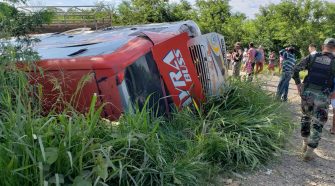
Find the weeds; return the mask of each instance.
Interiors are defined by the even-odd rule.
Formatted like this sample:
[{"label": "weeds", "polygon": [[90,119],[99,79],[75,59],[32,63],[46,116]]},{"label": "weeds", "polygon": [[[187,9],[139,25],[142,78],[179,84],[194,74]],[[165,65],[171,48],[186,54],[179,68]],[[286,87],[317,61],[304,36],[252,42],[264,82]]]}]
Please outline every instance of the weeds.
[{"label": "weeds", "polygon": [[276,101],[269,93],[262,89],[257,85],[238,81],[234,81],[222,94],[219,98],[216,97],[209,100],[204,106],[204,112],[206,113],[201,116],[190,111],[186,110],[182,113],[176,114],[174,121],[175,125],[179,125],[186,129],[186,133],[190,133],[194,135],[199,153],[203,154],[203,160],[220,165],[224,170],[251,169],[256,167],[272,158],[274,153],[281,149],[289,133],[292,129],[290,114],[287,110],[286,106]]}]

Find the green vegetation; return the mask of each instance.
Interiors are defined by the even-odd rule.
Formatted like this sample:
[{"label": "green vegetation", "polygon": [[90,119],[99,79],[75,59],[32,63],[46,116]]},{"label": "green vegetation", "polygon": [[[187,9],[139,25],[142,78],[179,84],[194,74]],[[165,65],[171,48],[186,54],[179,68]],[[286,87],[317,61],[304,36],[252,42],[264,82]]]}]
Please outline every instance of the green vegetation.
[{"label": "green vegetation", "polygon": [[[31,86],[29,82],[29,74],[17,68],[16,61],[24,61],[31,70],[36,70],[33,62],[39,58],[30,48],[33,41],[26,34],[39,26],[43,21],[37,23],[34,18],[27,20],[27,24],[15,24],[9,20],[14,20],[15,14],[1,14],[0,21],[3,26],[5,22],[9,26],[0,30],[2,39],[6,36],[20,36],[20,46],[12,46],[8,43],[2,42],[0,50],[0,111],[0,185],[44,185],[48,184],[59,185],[66,184],[83,185],[203,185],[209,182],[220,173],[232,170],[243,170],[256,168],[270,160],[282,148],[290,133],[292,125],[291,116],[285,104],[277,102],[273,95],[262,89],[262,85],[233,80],[223,91],[220,97],[213,97],[200,107],[190,107],[178,112],[173,112],[171,118],[153,117],[149,108],[138,109],[132,114],[124,114],[118,122],[111,122],[100,117],[101,108],[95,108],[96,96],[93,97],[89,112],[84,114],[68,108],[62,113],[51,112],[46,115],[42,115],[39,98],[41,94],[39,86]],[[16,29],[20,32],[11,32]],[[36,22],[29,24],[28,21]],[[20,30],[21,26],[26,28]]]},{"label": "green vegetation", "polygon": [[[28,185],[39,183],[73,183],[77,185],[97,183],[113,184],[164,185],[168,184],[187,185],[198,185],[204,183],[221,171],[252,169],[268,161],[283,145],[291,128],[291,118],[285,106],[275,101],[273,97],[256,85],[243,82],[233,82],[225,90],[220,98],[213,98],[203,105],[203,110],[196,110],[189,108],[175,114],[168,120],[161,118],[153,117],[147,109],[136,110],[134,114],[126,114],[117,122],[111,122],[100,118],[101,109],[94,110],[96,98],[94,96],[89,113],[81,114],[74,111],[68,111],[60,114],[50,113],[46,116],[41,116],[33,106],[28,91],[20,91],[28,88],[25,77],[10,73],[5,76],[20,77],[15,80],[18,85],[14,99],[10,99],[10,93],[1,93],[1,103],[4,110],[1,114],[0,137],[0,166],[5,168],[0,169],[1,180],[6,185]],[[2,85],[9,83],[6,77]],[[9,86],[4,90],[10,90]]]},{"label": "green vegetation", "polygon": [[[22,38],[22,36],[26,36],[29,32],[30,33],[34,32],[40,28],[42,23],[49,23],[53,17],[53,13],[48,11],[41,11],[31,15],[28,15],[24,13],[19,11],[15,8],[6,3],[2,2],[0,2],[0,38],[4,38],[12,36],[18,37]],[[28,43],[28,40],[24,41]]]},{"label": "green vegetation", "polygon": [[[171,22],[185,20],[194,20],[201,28],[204,33],[211,32],[217,32],[222,34],[226,37],[229,48],[232,48],[235,42],[241,41],[246,48],[249,42],[254,42],[257,46],[261,45],[265,48],[267,52],[274,51],[278,52],[281,49],[289,45],[294,45],[300,52],[298,56],[299,58],[308,54],[307,48],[310,43],[316,43],[319,47],[319,51],[323,40],[328,37],[334,37],[335,29],[333,25],[335,21],[335,2],[319,0],[284,0],[277,4],[269,4],[261,7],[255,19],[247,19],[246,15],[242,12],[234,13],[229,5],[229,0],[196,0],[194,6],[187,0],[182,0],[178,2],[165,0],[124,0],[120,3],[110,5],[102,3],[97,3],[97,5],[105,7],[103,11],[96,13],[96,18],[101,21],[99,18],[109,18],[111,14],[113,25],[128,25],[163,22]],[[44,18],[50,20],[52,15],[51,8],[49,12],[43,12]],[[63,21],[64,17],[54,17],[54,20]],[[82,10],[89,14],[93,14],[94,10]],[[80,16],[74,17],[69,16],[68,19],[80,19]],[[4,11],[0,10],[0,20],[3,12],[11,12],[8,10]],[[70,10],[80,15],[82,12],[75,10]],[[12,2],[17,2],[17,0],[9,0]],[[16,22],[20,24],[25,22]],[[27,18],[33,20],[39,20],[35,19]],[[95,20],[93,18],[87,20]]]},{"label": "green vegetation", "polygon": [[260,12],[255,19],[247,19],[244,13],[233,13],[229,4],[229,0],[196,0],[195,6],[191,6],[188,1],[183,0],[179,3],[170,3],[164,0],[156,0],[152,1],[146,0],[125,0],[112,10],[113,14],[113,24],[119,25],[145,23],[178,21],[190,19],[196,21],[201,28],[203,32],[217,32],[223,34],[227,39],[228,44],[231,48],[235,42],[240,41],[247,47],[248,42],[253,42],[257,45],[261,45],[268,51],[278,51],[284,47],[290,45],[296,46],[300,51],[300,55],[304,56],[308,54],[307,48],[309,44],[313,42],[319,46],[325,38],[334,36],[335,30],[334,26],[335,18],[335,2],[316,0],[288,0],[282,1],[278,4],[272,4],[261,7]]}]

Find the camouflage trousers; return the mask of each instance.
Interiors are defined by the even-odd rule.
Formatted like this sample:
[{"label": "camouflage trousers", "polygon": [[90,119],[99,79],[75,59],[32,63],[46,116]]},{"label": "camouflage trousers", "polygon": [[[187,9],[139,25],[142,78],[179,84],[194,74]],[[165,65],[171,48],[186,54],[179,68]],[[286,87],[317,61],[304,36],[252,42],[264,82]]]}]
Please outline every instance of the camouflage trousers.
[{"label": "camouflage trousers", "polygon": [[318,145],[321,138],[322,130],[325,123],[327,122],[328,116],[329,99],[326,95],[312,91],[304,91],[301,96],[301,103],[303,115],[301,119],[301,133],[302,137],[308,137],[308,146],[312,148],[317,148]]}]

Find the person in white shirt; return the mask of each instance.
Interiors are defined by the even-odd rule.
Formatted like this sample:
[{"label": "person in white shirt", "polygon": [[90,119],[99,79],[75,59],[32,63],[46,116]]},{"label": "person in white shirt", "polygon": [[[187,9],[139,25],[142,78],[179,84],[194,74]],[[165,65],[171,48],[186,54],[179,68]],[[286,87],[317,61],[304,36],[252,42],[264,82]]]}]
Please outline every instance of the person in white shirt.
[{"label": "person in white shirt", "polygon": [[248,60],[248,49],[246,48],[244,48],[243,56],[242,61],[243,65],[242,66],[242,71],[245,71],[246,67],[246,64]]},{"label": "person in white shirt", "polygon": [[313,44],[310,44],[308,49],[310,54],[313,55],[317,53],[316,46],[316,45],[312,43]]}]

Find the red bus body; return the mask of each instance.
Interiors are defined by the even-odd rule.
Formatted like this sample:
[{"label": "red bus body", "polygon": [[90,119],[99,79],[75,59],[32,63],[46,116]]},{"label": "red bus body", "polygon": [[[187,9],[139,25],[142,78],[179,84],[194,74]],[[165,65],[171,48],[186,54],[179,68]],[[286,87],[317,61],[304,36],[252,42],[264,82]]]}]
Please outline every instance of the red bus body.
[{"label": "red bus body", "polygon": [[190,21],[185,22],[158,24],[113,28],[100,31],[68,34],[50,34],[37,36],[42,41],[35,46],[36,51],[40,54],[41,59],[37,64],[43,71],[43,75],[34,72],[34,80],[42,86],[44,110],[57,109],[63,109],[66,104],[70,105],[82,112],[86,112],[91,104],[91,99],[94,94],[98,95],[98,106],[105,104],[103,108],[103,116],[116,121],[124,112],[131,112],[136,104],[142,108],[146,100],[150,96],[149,104],[164,113],[169,112],[172,107],[182,108],[194,102],[201,103],[208,96],[217,95],[224,84],[226,73],[225,46],[223,37],[215,33],[201,35],[200,30],[194,22]]}]

